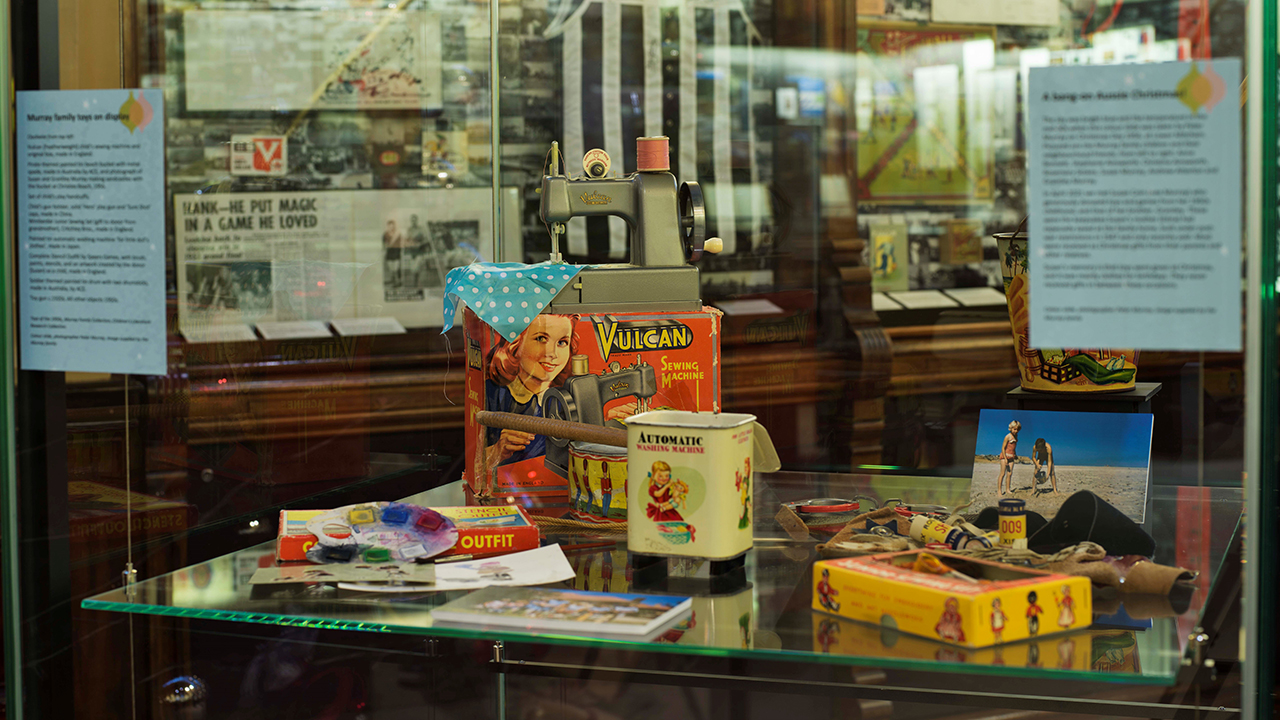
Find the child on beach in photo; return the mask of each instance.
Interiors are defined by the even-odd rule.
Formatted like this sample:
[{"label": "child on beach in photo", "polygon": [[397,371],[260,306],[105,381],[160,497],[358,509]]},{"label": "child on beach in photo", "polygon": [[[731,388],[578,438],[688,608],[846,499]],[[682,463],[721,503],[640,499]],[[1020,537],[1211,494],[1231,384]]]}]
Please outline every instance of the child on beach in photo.
[{"label": "child on beach in photo", "polygon": [[1038,485],[1046,479],[1051,482],[1052,494],[1058,494],[1056,472],[1052,446],[1042,438],[1037,438],[1034,444],[1032,460],[1034,467],[1034,476],[1036,488],[1036,494],[1041,494]]},{"label": "child on beach in photo", "polygon": [[1004,438],[999,458],[1000,468],[1000,474],[998,478],[998,494],[1002,496],[1005,494],[1005,478],[1008,477],[1008,491],[1012,492],[1013,467],[1016,462],[1017,456],[1016,452],[1017,438],[1021,428],[1021,423],[1015,420],[1009,423],[1008,432]]}]

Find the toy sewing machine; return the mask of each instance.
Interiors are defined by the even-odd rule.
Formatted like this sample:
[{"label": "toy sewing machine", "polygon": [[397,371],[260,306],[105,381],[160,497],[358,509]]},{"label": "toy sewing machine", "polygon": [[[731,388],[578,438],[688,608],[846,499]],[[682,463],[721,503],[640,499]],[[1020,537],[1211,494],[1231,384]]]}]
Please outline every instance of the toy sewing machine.
[{"label": "toy sewing machine", "polygon": [[[608,403],[624,397],[635,397],[638,405],[636,412],[644,412],[646,401],[658,392],[658,383],[654,367],[645,362],[638,353],[635,364],[623,369],[618,361],[609,362],[604,372],[598,375],[589,374],[586,355],[577,355],[572,358],[571,375],[561,387],[547,390],[544,399],[544,417],[599,426],[624,427],[620,422],[606,420],[604,407]],[[545,461],[547,466],[565,477],[569,477],[570,439],[548,435]]]},{"label": "toy sewing machine", "polygon": [[[519,503],[531,513],[558,516],[567,511],[590,521],[614,521],[627,517],[626,456],[618,447],[558,434],[552,426],[525,429],[481,423],[480,416],[502,415],[525,400],[510,393],[514,378],[493,372],[504,347],[509,360],[544,360],[538,341],[525,343],[517,338],[525,328],[496,331],[490,321],[523,319],[530,324],[534,313],[556,317],[557,333],[570,318],[569,349],[548,350],[544,367],[556,367],[549,385],[538,389],[539,406],[520,421],[571,422],[605,433],[622,431],[621,416],[655,408],[715,413],[720,410],[721,373],[720,350],[721,313],[701,304],[699,270],[692,262],[723,247],[719,238],[706,238],[705,209],[697,182],[679,183],[669,171],[667,138],[638,138],[636,173],[621,177],[610,174],[610,159],[603,150],[590,150],[583,159],[583,173],[570,178],[557,145],[553,143],[542,184],[540,214],[551,233],[551,262],[529,265],[534,278],[547,266],[574,272],[544,307],[536,297],[493,298],[489,307],[513,308],[512,312],[476,313],[482,303],[474,301],[465,314],[468,359],[466,402],[468,481],[475,502]],[[567,225],[574,217],[623,217],[629,228],[629,262],[588,266],[562,265],[560,248]],[[494,427],[528,433],[535,438],[523,447],[500,449]],[[492,269],[500,274],[514,271],[510,265]],[[513,310],[517,303],[529,316]]]},{"label": "toy sewing machine", "polygon": [[578,278],[559,293],[549,306],[552,313],[581,313],[702,310],[698,269],[689,263],[699,260],[704,252],[717,253],[724,247],[720,238],[705,238],[705,205],[697,182],[679,184],[670,172],[667,137],[637,138],[637,172],[623,177],[609,177],[610,157],[601,149],[590,150],[583,158],[584,177],[571,177],[565,172],[557,143],[552,144],[548,166],[542,182],[540,215],[551,231],[553,263],[561,260],[559,243],[567,222],[574,217],[621,216],[628,224],[630,239],[630,263],[601,265],[582,271]]}]

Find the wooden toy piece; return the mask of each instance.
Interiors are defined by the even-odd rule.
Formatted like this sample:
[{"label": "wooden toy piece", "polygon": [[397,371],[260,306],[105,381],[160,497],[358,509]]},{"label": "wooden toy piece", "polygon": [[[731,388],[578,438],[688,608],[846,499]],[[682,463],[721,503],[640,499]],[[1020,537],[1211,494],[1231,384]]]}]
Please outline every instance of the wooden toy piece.
[{"label": "wooden toy piece", "polygon": [[367,507],[357,507],[349,511],[348,520],[351,525],[369,524],[377,521],[377,517],[373,508]]}]

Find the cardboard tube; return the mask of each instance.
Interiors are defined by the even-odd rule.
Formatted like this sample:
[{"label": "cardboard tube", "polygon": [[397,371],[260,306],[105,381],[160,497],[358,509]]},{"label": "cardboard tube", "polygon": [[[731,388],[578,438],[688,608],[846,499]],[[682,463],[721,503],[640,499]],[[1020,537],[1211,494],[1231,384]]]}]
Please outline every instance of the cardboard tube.
[{"label": "cardboard tube", "polygon": [[481,425],[561,438],[569,440],[587,442],[616,447],[627,447],[627,430],[511,413],[490,411],[479,411],[475,417],[476,422]]}]

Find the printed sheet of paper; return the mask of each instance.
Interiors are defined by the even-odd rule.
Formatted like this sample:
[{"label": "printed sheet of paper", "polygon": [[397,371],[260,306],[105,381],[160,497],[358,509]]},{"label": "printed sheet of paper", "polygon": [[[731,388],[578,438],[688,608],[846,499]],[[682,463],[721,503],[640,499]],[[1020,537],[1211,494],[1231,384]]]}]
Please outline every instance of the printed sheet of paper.
[{"label": "printed sheet of paper", "polygon": [[250,579],[250,584],[285,584],[305,582],[351,582],[412,583],[416,590],[426,589],[435,579],[435,564],[398,563],[388,562],[383,564],[369,563],[299,564],[258,568]]},{"label": "printed sheet of paper", "polygon": [[932,20],[936,23],[966,23],[1012,25],[1055,26],[1059,24],[1059,0],[932,0]]},{"label": "printed sheet of paper", "polygon": [[21,367],[28,370],[105,372],[156,375],[167,374],[165,275],[164,133],[163,98],[160,90],[31,91],[17,93],[17,170],[19,230],[19,286]]},{"label": "printed sheet of paper", "polygon": [[[429,590],[436,591],[471,589],[492,586],[516,586],[539,585],[563,581],[574,577],[575,573],[558,544],[521,552],[470,561],[439,563],[435,564],[435,583]],[[379,589],[340,581],[339,587],[345,589],[378,591]]]},{"label": "printed sheet of paper", "polygon": [[947,289],[942,292],[966,307],[976,307],[998,305],[1006,305],[1007,301],[1002,292],[990,287],[971,287],[967,288],[959,288]]},{"label": "printed sheet of paper", "polygon": [[1030,71],[1028,146],[1030,341],[1034,347],[1119,347],[1156,350],[1241,350],[1241,235],[1240,62],[1232,58],[1206,62],[1034,68]]},{"label": "printed sheet of paper", "polygon": [[183,54],[186,106],[187,111],[381,110],[392,109],[417,111],[442,106],[441,23],[439,13],[391,8],[331,7],[323,9],[189,10],[182,13]]},{"label": "printed sheet of paper", "polygon": [[491,191],[481,188],[418,190],[343,190],[239,194],[176,194],[173,200],[180,326],[185,335],[201,335],[204,328],[222,325],[307,321],[328,322],[337,318],[392,317],[406,327],[440,326],[445,272],[492,253]]}]

